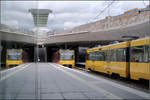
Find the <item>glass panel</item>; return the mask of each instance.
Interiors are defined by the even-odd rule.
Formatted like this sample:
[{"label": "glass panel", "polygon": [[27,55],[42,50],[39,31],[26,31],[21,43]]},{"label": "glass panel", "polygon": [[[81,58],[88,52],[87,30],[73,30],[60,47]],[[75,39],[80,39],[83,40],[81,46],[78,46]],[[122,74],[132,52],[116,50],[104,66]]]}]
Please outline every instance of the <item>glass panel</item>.
[{"label": "glass panel", "polygon": [[95,54],[94,53],[90,53],[89,56],[89,60],[94,60],[95,58]]},{"label": "glass panel", "polygon": [[[35,59],[35,48],[37,43],[36,38],[36,32],[33,30],[35,29],[32,16],[29,12],[28,10],[32,8],[38,8],[37,3],[37,1],[20,1],[4,0],[0,0],[0,51],[0,67],[1,65],[0,72],[0,99],[6,99],[4,100],[11,99],[25,99],[22,95],[27,95],[30,91],[30,95],[31,94],[38,94],[34,92],[36,91],[35,87],[39,87],[35,83],[35,79],[37,78],[36,73],[37,75],[38,66],[34,63]],[[32,97],[28,95],[27,97],[35,99],[34,95]],[[22,93],[20,92],[21,88],[27,91],[22,91]],[[30,83],[30,88],[29,85],[24,85],[26,84]],[[21,97],[18,96],[20,95]]]},{"label": "glass panel", "polygon": [[148,62],[148,46],[144,46],[144,55],[143,60],[144,62]]},{"label": "glass panel", "polygon": [[106,62],[107,61],[111,61],[110,51],[106,50],[108,51],[105,51]]},{"label": "glass panel", "polygon": [[145,50],[144,46],[138,46],[136,47],[132,47],[131,55],[132,53],[131,60],[133,62],[144,62],[144,48]]},{"label": "glass panel", "polygon": [[126,49],[122,48],[123,49],[117,49],[117,61],[122,61],[122,62],[126,61]]},{"label": "glass panel", "polygon": [[116,50],[111,50],[111,56],[110,54],[111,58],[110,61],[117,61],[116,54]]},{"label": "glass panel", "polygon": [[7,52],[8,60],[21,60],[22,56],[22,51],[21,50],[13,49],[8,49]]},{"label": "glass panel", "polygon": [[104,53],[102,52],[95,52],[95,60],[98,61],[103,61],[104,59]]},{"label": "glass panel", "polygon": [[[69,69],[61,66],[55,63],[49,63],[54,61],[58,63],[60,59],[63,60],[72,60],[83,61],[85,56],[81,57],[80,56],[85,55],[80,53],[79,47],[82,46],[86,48],[97,47],[105,45],[109,45],[110,42],[115,43],[114,40],[123,41],[129,41],[138,38],[143,38],[150,35],[149,28],[149,1],[119,1],[115,0],[97,1],[48,1],[40,0],[29,1],[7,0],[0,0],[0,72],[0,99],[13,99],[11,100],[20,99],[84,99],[99,99],[104,98],[108,99],[112,98],[123,99],[147,99],[149,94],[145,89],[145,81],[140,82],[134,81],[124,83],[131,83],[131,89],[129,85],[127,86],[116,88],[121,83],[119,82],[113,87],[109,84],[110,82],[108,78],[98,77],[103,79],[97,80],[97,77],[90,77],[91,73],[87,73],[85,69],[81,71],[75,71],[76,69]],[[108,61],[128,61],[127,57],[127,53],[126,49],[119,49],[109,50],[104,52],[93,52],[88,55],[88,59],[94,61],[103,61],[106,57],[107,64],[97,64],[98,66],[93,67],[93,70],[97,69],[96,67],[101,66],[107,70],[104,70],[105,74],[98,74],[96,76],[102,75],[106,76],[106,73],[113,73],[113,76],[119,76],[118,73],[122,76],[125,71],[120,68],[118,72],[117,64],[113,65],[115,69],[111,68],[112,64]],[[150,59],[150,47],[146,46],[131,47],[131,61],[136,62],[146,62],[145,64],[137,64],[137,66],[142,67],[138,76],[145,76],[148,68],[142,73],[146,64]],[[74,49],[76,54],[77,55],[66,53],[59,54],[58,49]],[[79,67],[85,68],[85,67],[85,63],[80,63]],[[132,88],[133,84],[135,88],[134,91],[130,91]],[[131,74],[132,70],[129,70],[129,77]],[[139,72],[139,67],[134,71]],[[7,52],[10,50],[15,50],[12,52]],[[100,67],[99,67],[97,71],[101,71]],[[112,95],[105,95],[110,93],[111,91]],[[129,92],[134,92],[128,96]],[[21,49],[23,52],[16,51]],[[122,78],[118,80],[117,81],[122,81]],[[105,92],[101,91],[102,87]],[[144,42],[137,42],[140,44]],[[48,62],[46,63],[40,63],[42,62]],[[130,68],[134,68],[131,65]],[[138,85],[134,84],[138,82]],[[76,55],[78,58],[75,59]],[[51,15],[51,10],[53,11]],[[123,82],[127,80],[123,80]]]},{"label": "glass panel", "polygon": [[73,55],[61,55],[60,58],[62,60],[73,60]]},{"label": "glass panel", "polygon": [[69,52],[61,52],[60,57],[61,60],[73,60],[74,58],[73,59],[74,54],[75,53],[71,52],[67,51]]}]

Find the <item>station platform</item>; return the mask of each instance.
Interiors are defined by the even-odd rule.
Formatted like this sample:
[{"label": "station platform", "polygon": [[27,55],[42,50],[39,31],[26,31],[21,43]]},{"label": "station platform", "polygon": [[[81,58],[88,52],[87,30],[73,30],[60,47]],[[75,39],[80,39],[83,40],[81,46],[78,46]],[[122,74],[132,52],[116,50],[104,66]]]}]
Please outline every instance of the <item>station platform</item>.
[{"label": "station platform", "polygon": [[5,70],[0,72],[0,99],[149,99],[149,93],[148,93],[141,91],[110,81],[90,74],[66,67],[53,63],[29,63]]}]

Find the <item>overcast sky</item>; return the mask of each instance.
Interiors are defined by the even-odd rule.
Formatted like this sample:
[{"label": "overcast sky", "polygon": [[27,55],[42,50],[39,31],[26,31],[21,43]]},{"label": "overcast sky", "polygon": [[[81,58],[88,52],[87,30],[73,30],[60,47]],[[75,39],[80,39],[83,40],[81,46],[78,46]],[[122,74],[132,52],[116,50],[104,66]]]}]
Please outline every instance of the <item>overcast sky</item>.
[{"label": "overcast sky", "polygon": [[95,20],[95,18],[105,7],[113,1],[4,1],[6,2],[2,2],[2,23],[16,28],[20,27],[28,29],[32,29],[34,28],[33,19],[31,15],[28,11],[29,9],[34,8],[46,9],[50,9],[54,12],[53,13],[49,15],[48,25],[48,29],[57,31],[65,29],[70,29],[77,26],[88,23],[93,21],[102,19],[106,17],[107,16],[113,16],[121,14],[125,11],[135,8],[142,8],[147,7],[145,6],[149,4],[149,1],[116,1],[103,13],[98,17]]}]

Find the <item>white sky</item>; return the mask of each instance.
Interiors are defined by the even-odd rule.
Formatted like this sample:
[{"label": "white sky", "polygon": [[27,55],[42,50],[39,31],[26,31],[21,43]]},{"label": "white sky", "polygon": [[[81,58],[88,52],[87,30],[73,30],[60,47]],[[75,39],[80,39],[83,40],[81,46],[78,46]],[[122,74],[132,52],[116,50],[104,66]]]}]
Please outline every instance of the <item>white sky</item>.
[{"label": "white sky", "polygon": [[[48,25],[48,29],[53,30],[59,31],[64,29],[70,29],[79,25],[86,24],[86,23],[94,21],[94,19],[111,1],[4,1],[6,2],[2,2],[2,23],[6,24],[12,27],[20,28],[21,27],[25,28],[30,29],[34,28],[33,19],[31,15],[28,11],[28,10],[32,8],[50,9],[54,12],[53,13],[49,15]],[[115,1],[109,8],[108,10],[107,10],[99,16],[96,20],[99,20],[104,18],[107,16],[113,16],[121,14],[125,11],[135,8],[142,8],[147,7],[145,6],[149,4],[149,1]]]}]

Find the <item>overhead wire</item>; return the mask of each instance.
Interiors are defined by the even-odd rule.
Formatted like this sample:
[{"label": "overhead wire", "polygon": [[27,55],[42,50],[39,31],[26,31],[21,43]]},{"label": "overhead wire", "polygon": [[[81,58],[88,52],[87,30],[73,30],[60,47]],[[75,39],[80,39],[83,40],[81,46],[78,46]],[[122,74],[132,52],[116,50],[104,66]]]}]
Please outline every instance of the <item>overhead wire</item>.
[{"label": "overhead wire", "polygon": [[[87,24],[91,22],[96,19],[98,18],[96,17],[98,17],[109,7],[113,4],[115,0],[113,0],[110,4],[106,5],[108,6],[106,7],[101,11],[100,12],[97,16],[92,19],[92,21],[88,20],[86,24]],[[103,2],[106,3],[106,2],[107,1]],[[94,7],[97,8],[97,7],[98,6]],[[89,42],[90,44],[90,41]]]},{"label": "overhead wire", "polygon": [[[96,17],[92,18],[90,22],[90,20],[87,21],[87,24],[93,21],[94,20],[95,20],[104,12],[116,1],[114,0],[112,2],[107,5],[107,7],[106,7],[101,11],[100,12],[97,16],[96,14]],[[104,5],[106,2],[105,0]],[[97,8],[97,7],[98,6],[94,7]],[[110,16],[110,13],[109,14]]]},{"label": "overhead wire", "polygon": [[145,0],[142,0],[144,6],[146,6],[145,2],[143,1]]},{"label": "overhead wire", "polygon": [[100,12],[94,19],[94,20],[98,18],[102,13],[106,11],[106,9],[110,7],[115,1],[116,0],[113,0],[110,4],[106,5],[108,6],[106,7],[101,11]]},{"label": "overhead wire", "polygon": [[[101,11],[100,12],[97,16],[92,19],[92,21],[87,21],[87,24],[98,18],[101,14],[107,10],[115,1],[116,0],[114,0],[110,3]],[[106,3],[106,2],[107,1],[103,2]],[[91,42],[89,41],[88,41],[89,43]],[[95,8],[96,8],[96,7],[95,6]],[[110,13],[109,14],[110,16]]]}]

